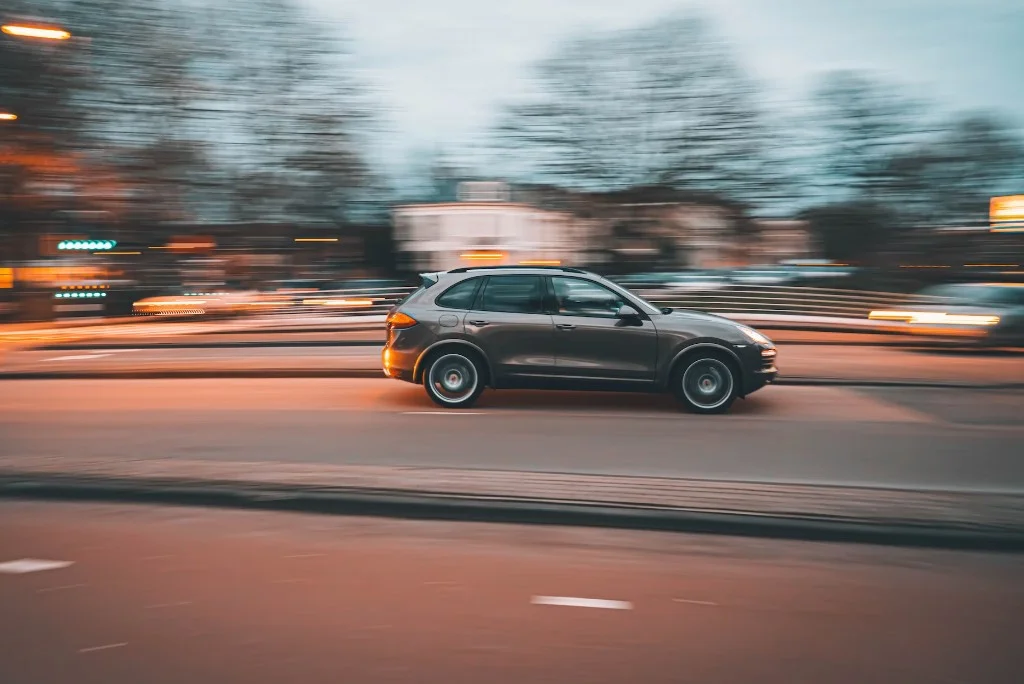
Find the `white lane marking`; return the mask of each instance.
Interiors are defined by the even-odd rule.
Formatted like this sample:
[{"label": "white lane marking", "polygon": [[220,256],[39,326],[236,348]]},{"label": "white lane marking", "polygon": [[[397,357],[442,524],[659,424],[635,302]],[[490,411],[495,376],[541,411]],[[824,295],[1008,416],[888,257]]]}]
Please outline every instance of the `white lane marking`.
[{"label": "white lane marking", "polygon": [[673,600],[674,602],[690,604],[698,605],[711,606],[715,606],[719,605],[715,602],[698,600],[675,598]]},{"label": "white lane marking", "polygon": [[72,565],[75,561],[66,561],[24,558],[22,559],[0,563],[0,573],[11,574],[20,574],[64,568]]},{"label": "white lane marking", "polygon": [[96,359],[112,355],[108,353],[93,353],[95,354],[90,354],[68,355],[48,358],[43,360],[46,362],[57,361],[85,360],[90,359]]},{"label": "white lane marking", "polygon": [[575,607],[618,610],[632,610],[632,603],[626,601],[572,597],[548,596],[533,596],[531,602],[535,605],[545,605]]},{"label": "white lane marking", "polygon": [[485,415],[485,412],[471,412],[455,410],[444,410],[440,411],[407,411],[401,413],[404,415]]},{"label": "white lane marking", "polygon": [[328,554],[322,553],[309,553],[305,554],[299,554],[287,555],[283,557],[286,559],[299,559],[320,557],[324,557]]},{"label": "white lane marking", "polygon": [[77,584],[63,585],[38,589],[36,593],[47,593],[66,590],[71,589],[84,587],[89,585],[84,583],[79,583]]},{"label": "white lane marking", "polygon": [[120,643],[115,643],[79,649],[78,652],[81,653],[86,653],[105,650],[123,647],[127,645],[127,642],[118,642]]},{"label": "white lane marking", "polygon": [[159,609],[184,606],[191,605],[193,601],[181,601],[177,602],[156,604],[145,606],[146,609]]}]

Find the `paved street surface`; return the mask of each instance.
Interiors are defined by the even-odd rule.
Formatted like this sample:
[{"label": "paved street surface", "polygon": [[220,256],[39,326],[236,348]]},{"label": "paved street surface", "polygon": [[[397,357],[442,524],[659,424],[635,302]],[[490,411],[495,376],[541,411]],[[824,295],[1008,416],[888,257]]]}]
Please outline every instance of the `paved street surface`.
[{"label": "paved street surface", "polygon": [[367,465],[404,465],[701,478],[747,481],[833,483],[1018,492],[1024,490],[1024,432],[1019,419],[1023,392],[944,390],[859,390],[828,387],[770,387],[735,405],[731,415],[703,417],[682,413],[672,398],[653,395],[540,392],[487,392],[475,410],[445,411],[431,404],[420,387],[386,380],[360,379],[210,379],[206,380],[76,380],[4,381],[0,395],[0,455],[113,459],[187,459]]},{"label": "paved street surface", "polygon": [[702,684],[907,684],[949,682],[1016,684],[1024,663],[1019,643],[1024,611],[1021,557],[631,532],[446,523],[405,522],[236,511],[6,502],[0,504],[0,662],[3,684],[163,684],[395,682],[697,683]]},{"label": "paved street surface", "polygon": [[[340,372],[355,370],[374,372],[380,370],[380,350],[372,345],[346,346],[289,346],[198,348],[159,348],[147,345],[154,341],[139,340],[132,346],[80,349],[23,349],[9,351],[0,364],[1,372],[89,373],[152,372],[185,371],[215,373],[229,371],[250,371]],[[781,377],[884,381],[948,382],[975,384],[1024,384],[1024,353],[998,351],[986,353],[861,346],[781,344],[779,358]],[[195,335],[188,338],[190,344],[217,344],[217,336]],[[258,338],[269,344],[286,344],[290,338],[285,335]],[[315,343],[323,344],[331,333],[317,333]],[[348,338],[365,337],[365,333],[349,333]]]}]

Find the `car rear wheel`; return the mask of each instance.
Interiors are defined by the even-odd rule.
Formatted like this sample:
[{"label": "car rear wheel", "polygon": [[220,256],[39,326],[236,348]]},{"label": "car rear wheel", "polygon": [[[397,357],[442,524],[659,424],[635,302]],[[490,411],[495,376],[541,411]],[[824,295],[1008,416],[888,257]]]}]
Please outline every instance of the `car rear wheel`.
[{"label": "car rear wheel", "polygon": [[673,392],[689,411],[702,414],[715,414],[727,412],[737,395],[737,376],[731,365],[721,358],[711,355],[698,355],[684,361],[673,377]]},{"label": "car rear wheel", "polygon": [[480,370],[474,360],[463,354],[456,352],[448,352],[438,356],[430,362],[424,374],[424,384],[428,395],[436,404],[448,408],[465,408],[473,405],[483,390]]}]

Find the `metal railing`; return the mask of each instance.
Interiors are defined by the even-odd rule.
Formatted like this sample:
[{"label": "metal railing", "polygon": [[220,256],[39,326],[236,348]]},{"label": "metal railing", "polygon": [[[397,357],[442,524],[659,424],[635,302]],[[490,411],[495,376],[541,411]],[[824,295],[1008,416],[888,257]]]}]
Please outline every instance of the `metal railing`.
[{"label": "metal railing", "polygon": [[[870,320],[867,315],[873,310],[900,309],[944,301],[940,299],[896,293],[827,288],[759,285],[730,285],[715,289],[673,290],[636,287],[631,289],[655,305],[708,312],[759,325],[825,330],[889,330],[894,326],[885,322]],[[381,324],[386,313],[412,291],[413,287],[391,287],[387,288],[353,288],[323,291],[277,292],[261,295],[257,304],[240,307],[231,313],[253,315],[276,326],[316,324],[342,328],[349,324],[360,326]]]},{"label": "metal railing", "polygon": [[413,291],[413,287],[391,287],[387,288],[356,288],[270,295],[266,306],[261,307],[264,313],[287,315],[309,315],[335,317],[360,317],[384,315],[395,305]]},{"label": "metal railing", "polygon": [[792,286],[728,286],[720,289],[673,292],[637,288],[637,293],[659,306],[690,309],[719,314],[755,314],[781,316],[808,316],[816,318],[827,317],[850,319],[866,319],[870,311],[938,302],[942,299],[894,293]]}]

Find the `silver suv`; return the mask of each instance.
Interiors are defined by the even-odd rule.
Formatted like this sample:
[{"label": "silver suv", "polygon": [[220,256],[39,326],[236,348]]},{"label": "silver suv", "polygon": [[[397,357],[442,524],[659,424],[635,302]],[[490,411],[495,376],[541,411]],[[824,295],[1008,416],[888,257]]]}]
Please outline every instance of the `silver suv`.
[{"label": "silver suv", "polygon": [[432,401],[449,408],[471,407],[485,387],[614,390],[674,393],[689,410],[699,413],[725,413],[737,396],[744,397],[776,379],[776,346],[763,334],[725,318],[691,311],[661,309],[601,276],[578,269],[554,267],[472,267],[422,275],[422,285],[389,313],[387,320],[387,340],[382,353],[383,371],[388,377],[424,385]]}]

